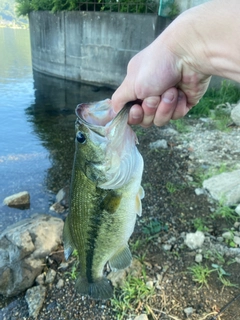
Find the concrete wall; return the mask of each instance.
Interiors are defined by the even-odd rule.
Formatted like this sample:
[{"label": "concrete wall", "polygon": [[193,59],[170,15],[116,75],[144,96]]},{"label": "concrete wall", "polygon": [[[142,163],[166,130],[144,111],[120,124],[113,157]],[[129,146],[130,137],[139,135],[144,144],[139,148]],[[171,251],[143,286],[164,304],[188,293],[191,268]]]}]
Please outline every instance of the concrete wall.
[{"label": "concrete wall", "polygon": [[70,80],[103,84],[115,87],[119,85],[125,76],[128,62],[131,58],[134,55],[153,41],[156,37],[168,24],[170,20],[151,14],[130,14],[102,12],[62,12],[55,14],[44,11],[39,11],[35,12],[31,12],[29,17],[32,57],[33,69],[46,74]]}]

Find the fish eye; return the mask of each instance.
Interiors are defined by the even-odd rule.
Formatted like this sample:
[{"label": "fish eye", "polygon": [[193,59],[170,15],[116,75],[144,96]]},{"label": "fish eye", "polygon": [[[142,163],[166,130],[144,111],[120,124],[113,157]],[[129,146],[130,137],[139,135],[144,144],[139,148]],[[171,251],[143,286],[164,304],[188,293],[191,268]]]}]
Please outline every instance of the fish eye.
[{"label": "fish eye", "polygon": [[77,141],[82,144],[85,143],[86,139],[86,138],[83,133],[79,131],[76,136]]}]

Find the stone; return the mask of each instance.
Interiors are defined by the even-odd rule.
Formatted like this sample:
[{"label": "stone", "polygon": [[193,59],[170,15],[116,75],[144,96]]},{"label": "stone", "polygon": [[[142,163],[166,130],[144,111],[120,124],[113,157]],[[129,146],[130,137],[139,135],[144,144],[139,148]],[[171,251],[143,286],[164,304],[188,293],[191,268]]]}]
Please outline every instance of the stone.
[{"label": "stone", "polygon": [[133,319],[136,320],[148,320],[148,316],[146,314],[142,314],[137,316]]},{"label": "stone", "polygon": [[196,255],[195,258],[195,262],[200,263],[202,262],[203,258],[202,253],[201,255],[200,253]]},{"label": "stone", "polygon": [[204,189],[200,188],[196,188],[195,190],[195,194],[198,195],[202,195],[206,193]]},{"label": "stone", "polygon": [[188,317],[196,310],[191,307],[188,307],[184,309],[184,312],[186,315]]},{"label": "stone", "polygon": [[167,141],[164,139],[160,139],[156,141],[149,144],[150,149],[155,149],[159,148],[166,149],[168,148]]},{"label": "stone", "polygon": [[235,212],[240,216],[240,205],[239,205],[235,208]]},{"label": "stone", "polygon": [[62,219],[57,218],[46,215],[36,215],[31,218],[23,220],[5,229],[0,235],[0,294],[4,296],[14,296],[31,287],[38,275],[40,275],[46,261],[46,257],[59,246],[62,242],[63,223]]},{"label": "stone", "polygon": [[42,273],[35,279],[36,284],[39,285],[44,285],[45,283],[45,275],[46,274]]},{"label": "stone", "polygon": [[65,211],[65,207],[60,204],[60,203],[57,202],[53,204],[50,208],[50,210],[55,212],[58,213],[63,213]]},{"label": "stone", "polygon": [[239,246],[240,246],[240,237],[238,236],[234,236],[233,239],[234,243]]},{"label": "stone", "polygon": [[48,284],[53,283],[55,279],[56,275],[56,271],[52,269],[48,269],[46,276],[46,278],[45,283]]},{"label": "stone", "polygon": [[237,125],[240,126],[240,103],[239,103],[232,109],[231,114],[232,121]]},{"label": "stone", "polygon": [[200,231],[196,231],[195,233],[188,233],[186,234],[185,243],[189,248],[193,250],[201,247],[203,244],[205,238],[204,233]]},{"label": "stone", "polygon": [[235,205],[239,203],[240,201],[240,170],[235,170],[235,171],[223,173],[212,177],[208,179],[203,182],[203,187],[208,190],[211,195],[215,200],[222,201],[224,205]]},{"label": "stone", "polygon": [[59,280],[56,285],[56,288],[59,289],[63,288],[64,284],[64,280],[63,279],[59,279]]},{"label": "stone", "polygon": [[223,238],[229,240],[231,240],[233,238],[233,234],[231,232],[227,231],[228,232],[224,232],[222,235]]},{"label": "stone", "polygon": [[69,190],[69,186],[65,186],[65,187],[58,191],[58,192],[56,196],[56,202],[59,203],[65,207],[68,207],[68,200]]},{"label": "stone", "polygon": [[5,198],[3,202],[4,204],[10,207],[16,207],[29,206],[30,202],[30,196],[28,192],[27,191],[23,191],[12,195]]},{"label": "stone", "polygon": [[46,291],[46,287],[40,285],[32,288],[28,289],[26,293],[25,298],[27,302],[29,311],[29,316],[34,318],[36,319],[43,305],[45,299]]}]

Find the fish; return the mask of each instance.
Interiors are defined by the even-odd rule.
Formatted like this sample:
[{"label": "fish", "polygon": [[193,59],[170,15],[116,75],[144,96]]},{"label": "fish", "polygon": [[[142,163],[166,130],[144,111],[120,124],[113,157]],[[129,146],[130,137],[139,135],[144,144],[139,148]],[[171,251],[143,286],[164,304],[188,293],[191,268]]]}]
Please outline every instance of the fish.
[{"label": "fish", "polygon": [[144,196],[144,191],[141,184],[143,169],[143,159],[136,146],[138,142],[136,134],[128,124],[128,114],[133,103],[127,103],[115,116],[111,104],[111,100],[107,99],[97,102],[79,104],[76,109],[77,120],[75,126],[76,132],[74,161],[70,189],[69,213],[65,221],[63,233],[64,252],[66,261],[75,249],[77,253],[80,267],[75,286],[76,291],[82,295],[86,295],[96,300],[107,300],[113,296],[113,286],[105,275],[104,269],[107,263],[113,272],[130,266],[132,258],[128,243],[130,237],[134,231],[137,215],[141,216],[142,208],[141,200]]}]

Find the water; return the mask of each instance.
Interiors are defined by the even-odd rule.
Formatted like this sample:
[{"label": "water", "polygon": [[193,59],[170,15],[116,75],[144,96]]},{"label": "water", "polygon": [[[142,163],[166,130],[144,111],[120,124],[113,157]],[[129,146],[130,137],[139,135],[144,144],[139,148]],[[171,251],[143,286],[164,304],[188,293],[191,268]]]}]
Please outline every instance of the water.
[{"label": "water", "polygon": [[[29,34],[28,30],[0,28],[0,110],[1,114],[0,121],[0,231],[13,223],[30,216],[34,213],[43,213],[52,214],[49,209],[50,205],[54,202],[54,198],[57,191],[69,183],[74,152],[74,136],[75,108],[78,103],[101,100],[110,97],[113,91],[108,88],[90,86],[54,78],[32,71]],[[5,197],[21,191],[29,191],[31,200],[30,208],[25,210],[10,208],[1,204]]]}]

